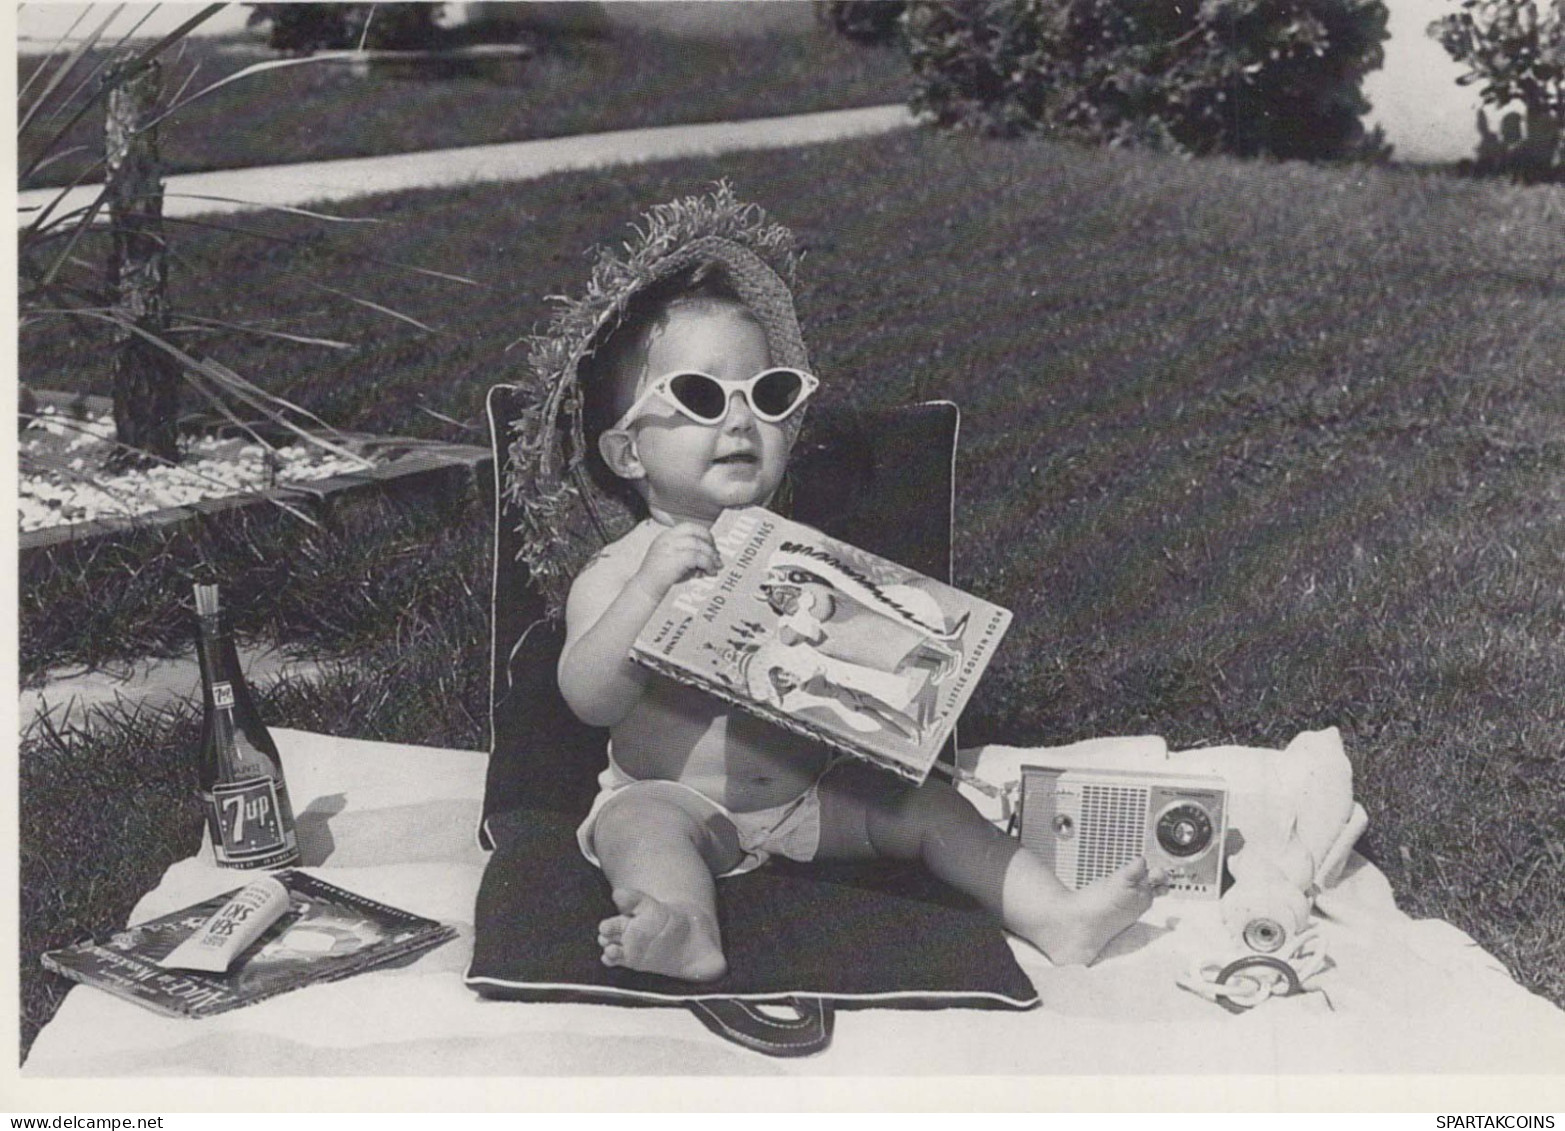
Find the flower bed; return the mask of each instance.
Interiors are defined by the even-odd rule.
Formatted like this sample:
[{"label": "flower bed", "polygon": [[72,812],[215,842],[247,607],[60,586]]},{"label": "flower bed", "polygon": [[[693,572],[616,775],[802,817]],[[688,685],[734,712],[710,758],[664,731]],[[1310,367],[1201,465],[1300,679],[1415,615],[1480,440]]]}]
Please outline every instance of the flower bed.
[{"label": "flower bed", "polygon": [[294,444],[273,451],[250,438],[215,435],[183,435],[180,463],[117,471],[110,466],[115,428],[111,413],[98,411],[80,417],[53,404],[44,404],[19,434],[19,522],[23,533],[103,519],[123,519],[233,495],[249,495],[376,467],[373,455],[342,455],[308,444]]},{"label": "flower bed", "polygon": [[110,403],[103,398],[39,392],[32,419],[19,433],[19,517],[22,558],[41,548],[138,527],[160,527],[239,507],[312,504],[339,495],[373,490],[416,493],[454,483],[487,491],[489,449],[422,440],[346,433],[333,436],[333,450],[303,442],[279,442],[272,449],[231,428],[188,429],[181,439],[181,463],[124,471],[113,470],[107,462],[115,450]]}]

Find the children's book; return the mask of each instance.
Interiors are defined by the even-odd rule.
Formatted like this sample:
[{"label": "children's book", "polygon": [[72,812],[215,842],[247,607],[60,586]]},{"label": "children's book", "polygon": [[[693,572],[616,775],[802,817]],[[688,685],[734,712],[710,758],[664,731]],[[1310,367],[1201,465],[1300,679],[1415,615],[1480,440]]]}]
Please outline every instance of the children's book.
[{"label": "children's book", "polygon": [[753,507],[725,511],[711,530],[723,563],[717,574],[692,577],[671,588],[634,644],[631,658],[665,676],[702,689],[774,723],[885,767],[916,783],[925,780],[1011,621],[1007,610],[765,510]]},{"label": "children's book", "polygon": [[87,941],[41,955],[43,964],[50,970],[166,1015],[199,1018],[232,1010],[309,984],[337,980],[421,952],[457,936],[454,928],[363,897],[300,871],[269,873],[288,890],[289,908],[222,973],[165,968],[159,962],[199,929],[236,893],[232,891],[112,934],[105,941]]}]

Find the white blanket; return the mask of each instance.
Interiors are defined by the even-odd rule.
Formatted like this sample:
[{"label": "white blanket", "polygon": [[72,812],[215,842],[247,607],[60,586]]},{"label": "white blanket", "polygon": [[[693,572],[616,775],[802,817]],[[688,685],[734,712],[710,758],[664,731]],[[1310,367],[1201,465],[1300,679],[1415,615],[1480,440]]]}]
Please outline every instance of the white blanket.
[{"label": "white blanket", "polygon": [[[603,1075],[1034,1076],[1518,1073],[1557,1078],[1565,1068],[1565,1012],[1523,989],[1469,937],[1441,921],[1413,921],[1397,909],[1384,875],[1357,855],[1318,903],[1334,966],[1318,976],[1321,992],[1274,1000],[1235,1016],[1175,985],[1190,956],[1164,911],[1130,928],[1091,968],[1056,968],[1024,943],[1012,943],[1044,1003],[1031,1012],[839,1010],[832,1048],[817,1056],[789,1062],[756,1055],[712,1036],[686,1010],[484,1001],[464,987],[476,891],[486,858],[475,841],[485,762],[484,754],[364,742],[278,729],[278,741],[300,817],[302,851],[322,877],[370,897],[457,925],[463,935],[406,966],[305,989],[201,1021],[165,1018],[91,988],[74,987],[32,1048],[22,1076],[599,1076]],[[137,923],[236,886],[243,876],[214,867],[206,848],[173,866],[130,916]]]}]

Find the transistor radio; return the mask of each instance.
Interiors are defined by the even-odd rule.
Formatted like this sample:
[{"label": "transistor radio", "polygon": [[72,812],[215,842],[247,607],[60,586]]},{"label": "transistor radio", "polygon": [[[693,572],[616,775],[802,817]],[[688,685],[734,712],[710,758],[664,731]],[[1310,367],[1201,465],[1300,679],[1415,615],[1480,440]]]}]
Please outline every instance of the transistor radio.
[{"label": "transistor radio", "polygon": [[1021,769],[1020,842],[1044,861],[1067,888],[1079,889],[1143,854],[1151,866],[1166,869],[1171,881],[1164,895],[1191,900],[1218,900],[1221,891],[1227,826],[1227,792],[1223,778],[1207,775],[1023,765]]}]

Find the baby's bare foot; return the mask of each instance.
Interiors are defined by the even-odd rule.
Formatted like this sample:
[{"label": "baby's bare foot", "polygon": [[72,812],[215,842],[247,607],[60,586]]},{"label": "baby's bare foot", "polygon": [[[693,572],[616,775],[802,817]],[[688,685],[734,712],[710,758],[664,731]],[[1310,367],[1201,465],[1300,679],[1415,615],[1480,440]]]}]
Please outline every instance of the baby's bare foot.
[{"label": "baby's bare foot", "polygon": [[1162,871],[1152,872],[1144,858],[1138,858],[1114,872],[1077,891],[1067,893],[1035,929],[1019,931],[1047,954],[1054,965],[1086,965],[1096,958],[1108,942],[1140,918],[1150,906],[1157,887],[1166,880]]},{"label": "baby's bare foot", "polygon": [[602,949],[602,963],[693,981],[713,981],[728,972],[715,922],[699,908],[661,902],[636,889],[625,889],[613,891],[613,899],[621,914],[600,922],[598,940]]}]

